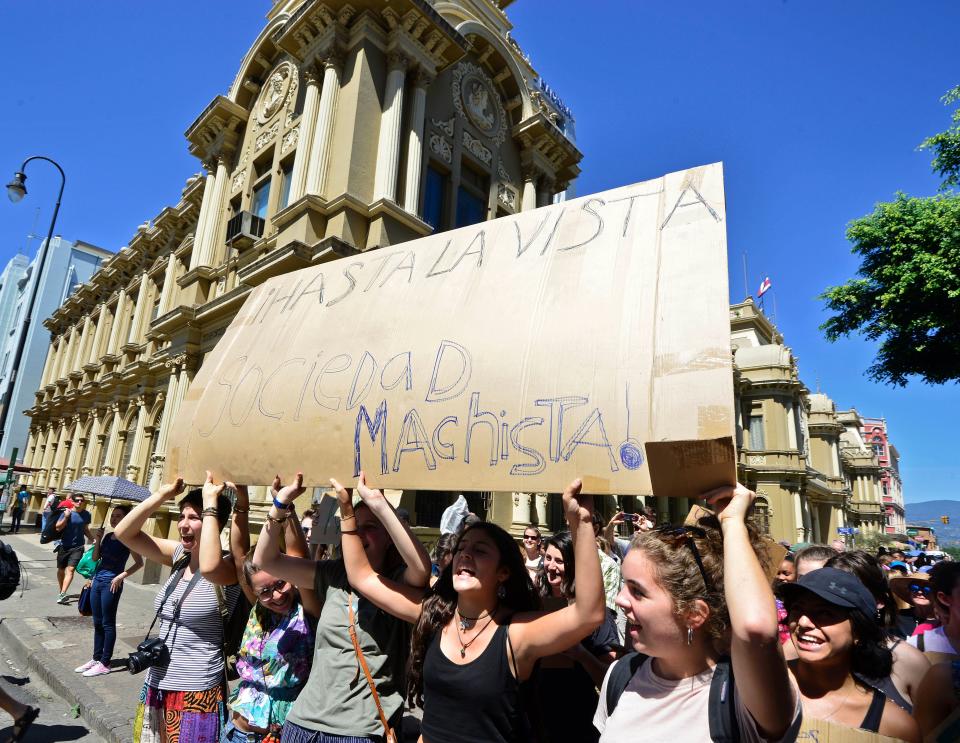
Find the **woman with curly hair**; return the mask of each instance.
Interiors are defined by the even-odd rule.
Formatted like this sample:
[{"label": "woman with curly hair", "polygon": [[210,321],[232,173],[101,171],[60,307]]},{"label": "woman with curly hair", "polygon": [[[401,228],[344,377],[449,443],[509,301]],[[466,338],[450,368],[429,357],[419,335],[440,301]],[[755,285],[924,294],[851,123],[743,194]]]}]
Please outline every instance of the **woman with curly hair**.
[{"label": "woman with curly hair", "polygon": [[787,609],[792,641],[798,657],[789,664],[799,687],[805,716],[913,742],[920,741],[919,729],[913,718],[878,689],[870,687],[862,678],[882,678],[890,675],[893,659],[880,627],[874,618],[877,606],[874,597],[853,574],[831,567],[824,567],[804,575],[795,583],[782,586],[781,591]]},{"label": "woman with curly hair", "polygon": [[[575,480],[563,494],[564,512],[573,538],[579,576],[576,602],[548,615],[537,612],[540,603],[513,538],[499,526],[482,521],[468,526],[460,535],[451,565],[444,570],[436,584],[426,593],[387,579],[373,568],[352,525],[356,523],[350,493],[333,480],[341,508],[342,548],[349,580],[359,593],[390,614],[415,624],[410,655],[408,700],[423,708],[422,743],[493,743],[528,740],[529,733],[521,701],[520,684],[529,678],[538,659],[566,650],[595,629],[604,618],[603,587],[592,524],[592,497],[580,495],[581,481]],[[362,472],[356,488],[363,502],[380,500],[382,494],[367,487]]]},{"label": "woman with curly hair", "polygon": [[604,681],[594,722],[604,743],[636,740],[639,730],[649,740],[710,740],[724,735],[710,720],[743,741],[794,740],[800,723],[799,698],[781,654],[774,596],[759,556],[767,554],[747,516],[756,495],[740,485],[717,489],[703,496],[720,509],[717,515],[700,519],[697,526],[663,526],[635,536],[623,562],[623,585],[616,602],[625,611],[627,640],[636,652],[612,664]]}]

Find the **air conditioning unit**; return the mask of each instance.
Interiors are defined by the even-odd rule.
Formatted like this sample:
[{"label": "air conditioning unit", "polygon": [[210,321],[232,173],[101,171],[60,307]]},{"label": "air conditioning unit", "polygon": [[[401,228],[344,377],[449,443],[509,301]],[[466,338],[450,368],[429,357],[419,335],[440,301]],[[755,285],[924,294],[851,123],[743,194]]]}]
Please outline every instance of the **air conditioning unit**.
[{"label": "air conditioning unit", "polygon": [[227,226],[226,241],[227,245],[242,250],[248,247],[263,236],[265,225],[265,220],[250,212],[243,210],[230,219]]}]

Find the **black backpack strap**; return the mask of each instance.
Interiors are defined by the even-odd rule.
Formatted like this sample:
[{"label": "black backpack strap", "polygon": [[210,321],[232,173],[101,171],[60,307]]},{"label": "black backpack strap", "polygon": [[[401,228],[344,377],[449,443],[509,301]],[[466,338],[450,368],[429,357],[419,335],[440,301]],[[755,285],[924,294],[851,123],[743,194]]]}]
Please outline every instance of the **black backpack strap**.
[{"label": "black backpack strap", "polygon": [[608,718],[612,715],[618,703],[620,697],[631,679],[647,659],[647,655],[636,652],[631,652],[619,660],[611,669],[606,690],[606,712]]},{"label": "black backpack strap", "polygon": [[709,725],[711,740],[715,743],[738,743],[740,735],[736,712],[736,706],[734,698],[734,679],[731,661],[729,657],[721,657],[715,666],[710,688],[708,710]]}]

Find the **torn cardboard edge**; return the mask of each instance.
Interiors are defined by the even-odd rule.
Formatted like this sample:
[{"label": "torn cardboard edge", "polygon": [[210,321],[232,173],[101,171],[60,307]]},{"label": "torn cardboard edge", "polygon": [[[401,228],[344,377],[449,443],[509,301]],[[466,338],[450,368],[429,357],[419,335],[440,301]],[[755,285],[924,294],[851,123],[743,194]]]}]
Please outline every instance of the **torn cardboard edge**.
[{"label": "torn cardboard edge", "polygon": [[699,499],[706,492],[724,486],[737,486],[736,452],[733,439],[730,435],[713,439],[646,442],[645,447],[653,494],[660,497]]}]

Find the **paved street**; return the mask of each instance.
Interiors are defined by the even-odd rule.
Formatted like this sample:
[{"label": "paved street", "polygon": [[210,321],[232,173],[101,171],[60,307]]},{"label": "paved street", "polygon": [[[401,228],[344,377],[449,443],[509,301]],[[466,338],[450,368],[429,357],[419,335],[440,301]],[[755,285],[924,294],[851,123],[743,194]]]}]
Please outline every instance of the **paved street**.
[{"label": "paved street", "polygon": [[[70,590],[71,600],[65,607],[57,604],[55,555],[49,545],[40,545],[36,533],[15,535],[0,534],[17,552],[26,573],[24,583],[13,596],[0,604],[0,671],[5,685],[14,684],[13,694],[20,697],[31,695],[42,703],[43,712],[34,727],[49,737],[29,735],[28,740],[104,740],[116,743],[132,740],[132,723],[143,675],[131,676],[120,664],[143,637],[152,615],[152,603],[157,587],[126,583],[118,614],[118,639],[114,655],[114,672],[106,676],[85,679],[71,670],[91,658],[93,638],[92,618],[78,616],[75,602],[84,581],[77,576]],[[78,707],[80,716],[77,720],[70,714],[73,707]]]}]

